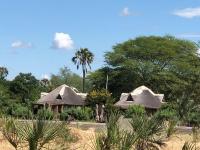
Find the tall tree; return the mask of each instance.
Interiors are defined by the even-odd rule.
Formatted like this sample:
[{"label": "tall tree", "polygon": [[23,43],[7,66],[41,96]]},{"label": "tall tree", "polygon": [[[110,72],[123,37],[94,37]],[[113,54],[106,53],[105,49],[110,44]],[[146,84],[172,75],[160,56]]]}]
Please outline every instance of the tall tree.
[{"label": "tall tree", "polygon": [[0,67],[0,80],[4,80],[7,75],[8,75],[8,71],[7,68],[3,67]]},{"label": "tall tree", "polygon": [[[199,75],[200,71],[200,58],[197,53],[198,47],[194,42],[186,40],[178,39],[174,37],[170,36],[166,36],[162,37],[158,36],[150,36],[146,37],[144,36],[129,40],[119,44],[113,46],[113,50],[105,54],[105,60],[107,64],[110,68],[109,75],[108,89],[114,96],[118,97],[123,92],[129,92],[138,86],[145,85],[152,89],[153,91],[165,94],[165,100],[175,100],[183,94],[181,93],[188,91],[189,88],[191,88],[190,92],[195,93],[190,95],[197,100],[200,88],[200,79]],[[91,83],[98,88],[105,88],[106,68],[101,68],[90,75]]]},{"label": "tall tree", "polygon": [[30,73],[19,73],[21,74],[17,75],[13,81],[11,81],[10,88],[11,92],[15,95],[14,96],[19,98],[23,103],[27,103],[31,101],[33,101],[39,98],[40,94],[40,91],[39,86],[40,88],[39,80],[38,80]]},{"label": "tall tree", "polygon": [[87,68],[88,66],[91,70],[91,68],[90,64],[93,62],[94,56],[92,52],[91,52],[86,48],[81,48],[74,54],[76,55],[72,58],[72,62],[74,62],[74,63],[77,67],[78,70],[80,65],[81,67],[82,65],[83,81],[83,86],[82,88],[84,93],[85,91],[85,77],[87,72]]}]

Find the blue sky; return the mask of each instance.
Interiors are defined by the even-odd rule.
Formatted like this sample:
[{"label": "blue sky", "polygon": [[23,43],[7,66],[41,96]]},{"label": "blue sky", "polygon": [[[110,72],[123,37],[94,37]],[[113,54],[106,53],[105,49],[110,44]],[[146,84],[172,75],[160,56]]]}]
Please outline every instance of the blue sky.
[{"label": "blue sky", "polygon": [[6,66],[9,70],[9,79],[13,79],[19,72],[32,72],[39,80],[43,76],[48,76],[52,73],[57,73],[60,67],[66,66],[76,73],[80,73],[72,63],[71,59],[76,50],[81,47],[88,47],[95,55],[95,59],[92,65],[92,71],[104,65],[104,58],[103,56],[105,52],[111,50],[113,45],[138,36],[145,35],[163,35],[170,34],[180,38],[184,38],[196,41],[200,40],[200,0],[114,0],[67,0],[0,0],[0,66]]}]

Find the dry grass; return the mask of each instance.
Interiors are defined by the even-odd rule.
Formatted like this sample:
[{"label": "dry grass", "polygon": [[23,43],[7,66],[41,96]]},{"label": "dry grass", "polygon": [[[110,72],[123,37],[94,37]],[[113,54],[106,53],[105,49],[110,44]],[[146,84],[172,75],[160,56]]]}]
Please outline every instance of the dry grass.
[{"label": "dry grass", "polygon": [[[79,128],[71,127],[71,133],[77,136],[78,137],[78,141],[75,142],[70,144],[69,147],[70,150],[92,150],[92,148],[93,144],[92,144],[95,137],[95,128],[88,128],[87,130],[83,130]],[[161,149],[163,150],[180,150],[183,145],[185,141],[189,141],[192,142],[192,134],[186,133],[176,133],[176,134],[172,136],[169,140],[166,141],[166,146]],[[4,139],[2,134],[0,132],[0,150],[14,150],[10,144]],[[200,140],[198,143],[199,147],[200,145]]]}]

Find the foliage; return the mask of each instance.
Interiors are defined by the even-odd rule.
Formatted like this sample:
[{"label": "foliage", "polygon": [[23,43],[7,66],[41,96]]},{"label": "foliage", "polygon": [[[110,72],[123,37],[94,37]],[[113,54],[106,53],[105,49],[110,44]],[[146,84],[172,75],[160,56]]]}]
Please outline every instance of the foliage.
[{"label": "foliage", "polygon": [[[59,86],[63,84],[65,84],[69,86],[74,87],[80,91],[82,90],[82,78],[78,75],[70,71],[71,70],[66,67],[62,67],[64,68],[60,68],[60,70],[58,74],[52,74],[51,77],[50,82],[49,80],[50,84],[49,87],[51,90],[54,89]],[[85,80],[85,85],[86,91],[90,90],[91,86],[88,80]]]},{"label": "foliage", "polygon": [[23,143],[27,143],[28,145],[28,149],[31,150],[39,150],[43,148],[48,144],[49,144],[54,140],[59,139],[59,141],[62,141],[68,134],[69,136],[69,131],[66,127],[64,123],[55,121],[43,120],[45,119],[40,116],[35,120],[27,121],[17,121],[10,118],[5,118],[5,125],[3,128],[3,134],[10,143],[17,149],[18,147],[23,145]]},{"label": "foliage", "polygon": [[103,132],[99,134],[96,135],[96,138],[94,144],[94,148],[97,150],[116,150],[114,149],[121,150],[127,150],[131,149],[136,140],[135,134],[133,132],[129,132],[125,130],[122,130],[120,129],[118,121],[120,117],[120,115],[119,111],[112,111],[109,115],[109,116],[106,123],[106,127],[107,129],[105,133]]},{"label": "foliage", "polygon": [[3,122],[2,133],[3,135],[13,147],[17,150],[18,147],[20,143],[20,139],[17,131],[16,122],[13,118],[9,117],[7,118],[3,118]]},{"label": "foliage", "polygon": [[161,119],[160,121],[156,116],[149,117],[145,114],[141,115],[135,114],[130,121],[131,126],[131,130],[125,130],[121,128],[120,129],[120,124],[119,120],[121,115],[118,111],[112,111],[107,119],[106,124],[106,128],[107,128],[106,132],[101,133],[96,135],[96,139],[94,143],[94,148],[97,150],[129,150],[133,149],[133,148],[138,150],[149,149],[158,149],[158,145],[159,146],[163,145],[161,134],[163,133],[164,129],[164,123]]},{"label": "foliage", "polygon": [[134,115],[131,120],[130,122],[133,130],[138,138],[136,143],[135,145],[136,149],[140,150],[141,149],[150,149],[155,148],[153,149],[158,149],[157,145],[158,146],[161,146],[165,144],[162,141],[162,134],[164,130],[164,121],[159,119],[158,119],[156,115],[149,118],[147,115],[143,115],[139,116],[138,115]]},{"label": "foliage", "polygon": [[20,126],[22,126],[18,129],[19,131],[19,133],[22,138],[22,140],[27,141],[29,145],[29,149],[32,150],[38,150],[42,148],[45,144],[50,142],[57,137],[62,133],[64,128],[64,124],[57,122],[43,121],[45,120],[39,118],[35,121],[32,121],[30,125],[30,123],[22,122]]},{"label": "foliage", "polygon": [[177,120],[169,120],[168,123],[167,127],[166,132],[168,138],[172,136],[170,135],[173,135],[176,131]]},{"label": "foliage", "polygon": [[10,87],[11,92],[19,98],[17,99],[20,99],[22,103],[27,103],[27,104],[39,98],[40,93],[39,88],[39,81],[30,73],[24,74],[26,73],[20,73],[19,75],[15,77],[15,79],[11,82]]},{"label": "foliage", "polygon": [[51,91],[52,91],[52,87],[53,87],[49,79],[45,78],[44,78],[39,81],[40,85],[40,91],[44,92],[48,92],[47,93]]},{"label": "foliage", "polygon": [[8,86],[7,86],[2,83],[0,83],[0,112],[4,114],[11,114],[11,109],[14,102],[15,104],[15,100],[11,100],[9,92]]},{"label": "foliage", "polygon": [[135,115],[139,115],[140,116],[145,114],[145,108],[143,106],[139,105],[132,105],[134,106],[129,106],[127,110],[125,111],[125,115],[123,115],[127,118],[131,118]]},{"label": "foliage", "polygon": [[200,150],[200,148],[196,146],[196,143],[193,143],[185,142],[182,148],[182,150]]},{"label": "foliage", "polygon": [[200,127],[200,113],[198,109],[197,111],[189,112],[189,113],[187,121],[191,126],[196,127]]},{"label": "foliage", "polygon": [[149,36],[147,37],[143,36],[141,37],[135,38],[113,46],[113,50],[105,54],[105,60],[108,67],[104,67],[96,71],[89,76],[93,85],[97,88],[101,88],[105,87],[106,78],[107,74],[109,77],[108,88],[111,93],[117,98],[120,96],[121,92],[129,92],[141,85],[145,85],[152,89],[153,91],[165,94],[165,99],[169,101],[173,101],[180,97],[183,91],[187,91],[189,89],[194,89],[188,91],[192,92],[192,96],[196,102],[198,100],[198,92],[200,88],[200,80],[198,76],[200,69],[200,57],[198,57],[197,52],[198,48],[195,43],[185,40],[178,39],[174,37],[168,36],[161,37],[159,36]]},{"label": "foliage", "polygon": [[60,115],[61,120],[67,120],[72,117],[73,118],[79,120],[91,120],[93,117],[93,112],[91,108],[89,107],[71,107],[64,109],[64,110]]},{"label": "foliage", "polygon": [[0,67],[0,80],[4,80],[7,76],[8,75],[8,71],[6,67]]},{"label": "foliage", "polygon": [[173,120],[177,120],[178,118],[177,114],[177,110],[173,107],[175,107],[175,104],[173,104],[167,103],[169,104],[165,104],[161,106],[161,107],[156,114],[157,116],[158,117],[163,120],[167,120],[168,121]]},{"label": "foliage", "polygon": [[43,118],[48,120],[52,120],[54,116],[53,112],[48,108],[46,109],[42,109],[38,110],[37,115],[38,116],[42,117]]},{"label": "foliage", "polygon": [[12,110],[12,116],[15,117],[26,119],[28,119],[31,115],[31,110],[29,110],[29,108],[24,106],[20,104],[14,104]]},{"label": "foliage", "polygon": [[102,90],[94,90],[88,93],[86,100],[87,105],[93,106],[94,108],[95,104],[104,104],[108,103],[112,101],[111,94],[112,93],[110,93],[104,89],[100,89]]},{"label": "foliage", "polygon": [[72,61],[77,67],[78,70],[80,66],[82,67],[83,79],[83,87],[82,91],[85,92],[85,78],[87,71],[88,71],[87,66],[91,69],[90,63],[91,64],[93,62],[94,56],[92,52],[91,52],[86,48],[80,48],[80,50],[78,50],[75,54],[75,55],[72,59]]}]

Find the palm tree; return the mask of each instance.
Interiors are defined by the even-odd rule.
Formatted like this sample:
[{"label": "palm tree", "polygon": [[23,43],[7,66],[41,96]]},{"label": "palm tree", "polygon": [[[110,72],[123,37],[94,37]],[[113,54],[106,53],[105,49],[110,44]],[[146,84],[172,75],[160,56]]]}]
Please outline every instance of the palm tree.
[{"label": "palm tree", "polygon": [[80,65],[81,67],[82,65],[83,79],[83,92],[85,92],[85,78],[87,71],[87,65],[91,70],[91,66],[90,65],[93,61],[94,56],[92,52],[91,52],[86,48],[80,48],[75,54],[75,55],[72,59],[72,61],[77,67],[78,70]]}]

